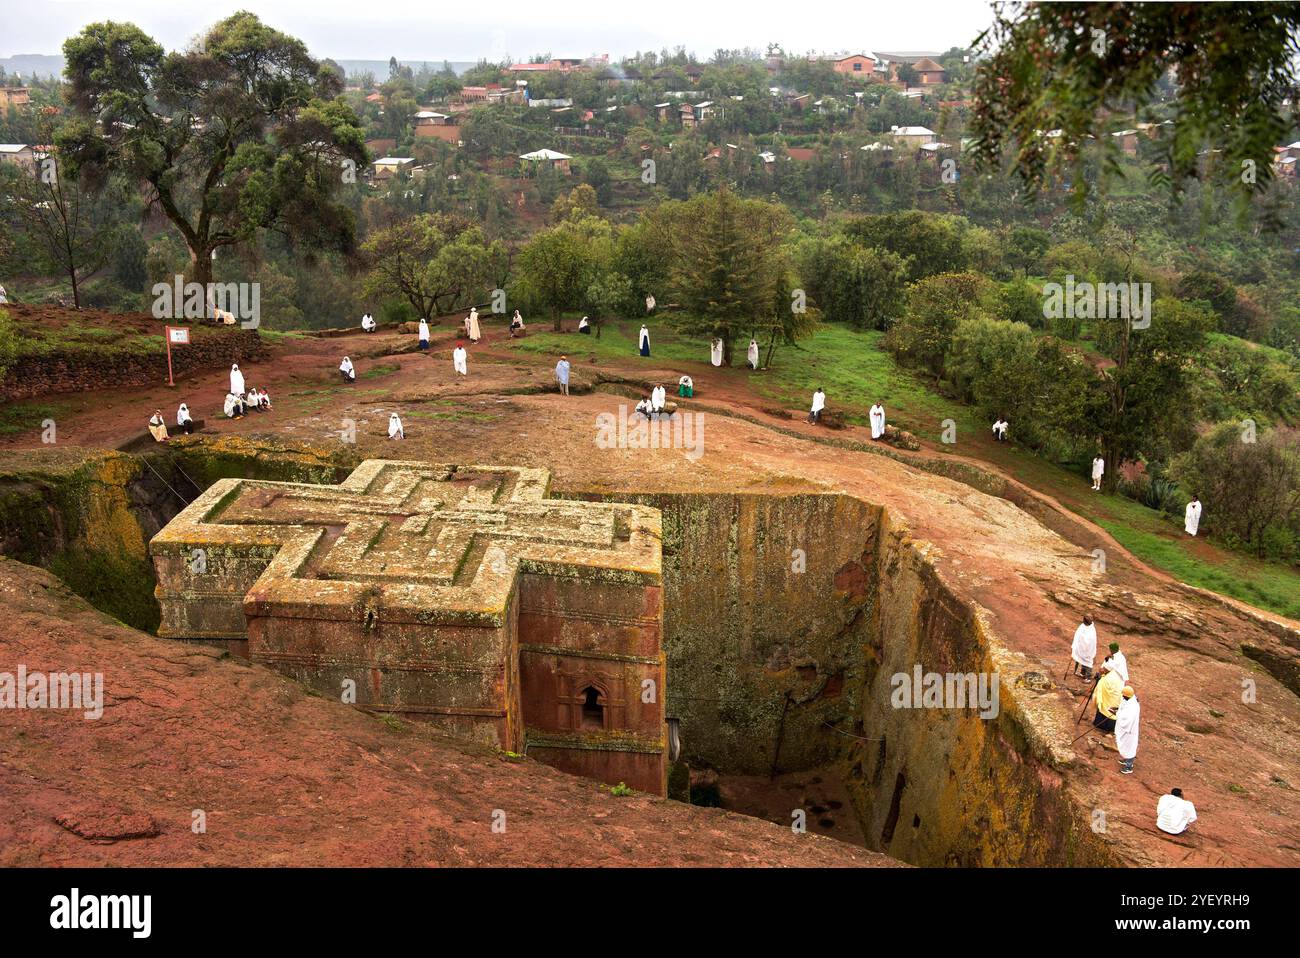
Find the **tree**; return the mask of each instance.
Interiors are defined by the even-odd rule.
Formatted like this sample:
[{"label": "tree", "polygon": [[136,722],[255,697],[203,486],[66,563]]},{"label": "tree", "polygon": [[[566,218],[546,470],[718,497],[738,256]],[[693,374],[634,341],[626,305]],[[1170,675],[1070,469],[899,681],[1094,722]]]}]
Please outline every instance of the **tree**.
[{"label": "tree", "polygon": [[551,205],[551,220],[556,223],[572,219],[578,220],[597,214],[597,201],[596,192],[591,185],[584,183],[575,187],[566,194],[558,196]]},{"label": "tree", "polygon": [[624,275],[614,270],[607,270],[600,273],[588,287],[585,293],[585,305],[596,328],[596,338],[600,337],[603,322],[606,317],[627,313],[635,299],[631,281]]},{"label": "tree", "polygon": [[581,308],[590,287],[599,274],[601,266],[609,260],[612,244],[612,233],[607,222],[594,217],[578,220],[568,219],[554,227],[537,232],[520,251],[517,261],[517,275],[525,295],[551,313],[554,331],[562,330],[562,311]]},{"label": "tree", "polygon": [[451,214],[423,214],[399,222],[373,235],[362,247],[362,258],[368,270],[363,287],[367,295],[378,297],[400,296],[410,304],[418,317],[432,318],[477,302],[497,275],[506,254],[501,241],[488,242],[479,227],[462,217]]},{"label": "tree", "polygon": [[1188,493],[1200,497],[1213,530],[1225,533],[1264,557],[1271,546],[1294,550],[1300,517],[1300,440],[1272,431],[1246,440],[1241,423],[1227,421],[1196,441],[1192,449],[1171,461],[1170,474]]},{"label": "tree", "polygon": [[342,78],[310,57],[301,41],[265,26],[252,13],[240,12],[218,23],[185,52],[164,53],[162,47],[131,23],[93,23],[64,43],[69,100],[78,118],[56,142],[73,175],[84,169],[93,180],[113,170],[150,186],[153,200],[184,238],[194,282],[211,282],[213,251],[253,240],[262,229],[293,236],[301,248],[353,248],[354,220],[348,207],[335,199],[350,164],[353,172],[367,162],[362,126],[340,94]]},{"label": "tree", "polygon": [[[974,156],[985,169],[998,168],[1005,153],[1010,153],[1015,174],[1033,190],[1053,175],[1068,173],[1077,202],[1086,199],[1091,179],[1081,174],[1089,136],[1093,136],[1113,166],[1118,149],[1105,118],[1120,105],[1145,111],[1163,94],[1166,77],[1175,70],[1177,81],[1167,90],[1176,123],[1159,145],[1176,191],[1186,179],[1204,173],[1244,195],[1264,191],[1272,176],[1272,149],[1290,129],[1289,102],[1296,96],[1300,4],[1034,2],[997,7],[995,23],[977,40],[978,64],[975,85]],[[1222,156],[1223,162],[1206,164],[1206,157]],[[1059,137],[1042,135],[1059,129]]]},{"label": "tree", "polygon": [[[1193,366],[1191,358],[1204,342],[1205,333],[1215,328],[1213,314],[1199,306],[1171,298],[1160,298],[1152,305],[1150,328],[1134,330],[1132,320],[1124,315],[1097,320],[1094,335],[1115,364],[1099,370],[1100,401],[1096,412],[1104,459],[1114,466],[1141,458],[1166,459],[1171,449],[1190,441],[1190,431],[1194,423],[1190,393]],[[1107,468],[1107,487],[1112,487],[1117,469]]]},{"label": "tree", "polygon": [[1036,337],[1026,324],[1001,321],[981,316],[957,322],[944,364],[946,376],[956,387],[960,398],[973,402],[987,416],[1005,416],[1021,422],[1031,419],[1033,402],[1038,387]]},{"label": "tree", "polygon": [[805,253],[802,273],[809,295],[820,309],[823,319],[847,323],[861,329],[884,329],[901,313],[908,278],[909,261],[887,250],[858,245],[841,236],[830,240],[815,241]]},{"label": "tree", "polygon": [[669,281],[681,310],[674,318],[675,324],[690,335],[723,339],[725,363],[730,364],[732,339],[761,327],[770,327],[791,307],[791,300],[779,301],[790,274],[782,239],[790,227],[789,215],[783,207],[758,200],[742,200],[724,186],[714,193],[702,194],[686,202],[666,204],[655,211],[661,226],[676,234],[677,244]]},{"label": "tree", "polygon": [[968,258],[962,242],[967,223],[959,217],[931,213],[918,210],[909,210],[903,212],[863,216],[850,221],[846,227],[846,235],[858,243],[888,250],[909,260],[909,280],[913,282],[941,273],[958,272],[967,268]]},{"label": "tree", "polygon": [[958,323],[963,320],[990,318],[993,309],[996,287],[992,281],[975,273],[945,273],[921,280],[909,287],[906,309],[901,319],[891,329],[886,339],[886,345],[904,365],[924,370],[937,377],[943,376],[945,359]]},{"label": "tree", "polygon": [[4,206],[0,213],[28,238],[36,254],[38,266],[42,271],[64,275],[70,284],[74,307],[80,309],[82,304],[81,282],[105,267],[113,253],[118,211],[127,204],[117,182],[112,191],[96,194],[84,181],[62,174],[51,158],[38,166],[34,174],[15,166],[0,170],[0,179],[12,201]]}]

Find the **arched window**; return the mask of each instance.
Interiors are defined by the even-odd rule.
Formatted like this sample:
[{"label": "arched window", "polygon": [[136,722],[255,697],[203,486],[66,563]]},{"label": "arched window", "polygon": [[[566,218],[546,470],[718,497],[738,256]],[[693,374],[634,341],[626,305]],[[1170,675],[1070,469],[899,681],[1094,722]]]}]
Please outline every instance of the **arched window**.
[{"label": "arched window", "polygon": [[589,685],[581,693],[583,701],[581,728],[586,729],[601,729],[605,728],[604,707],[600,700],[600,692],[595,688]]}]

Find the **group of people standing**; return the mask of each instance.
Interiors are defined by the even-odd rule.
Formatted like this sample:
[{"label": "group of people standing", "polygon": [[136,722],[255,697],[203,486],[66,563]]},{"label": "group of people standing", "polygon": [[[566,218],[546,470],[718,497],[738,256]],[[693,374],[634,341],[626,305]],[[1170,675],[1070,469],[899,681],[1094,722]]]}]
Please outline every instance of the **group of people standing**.
[{"label": "group of people standing", "polygon": [[[1114,733],[1121,774],[1133,774],[1138,747],[1141,705],[1130,678],[1127,662],[1118,642],[1109,642],[1109,654],[1100,667],[1091,699],[1096,710],[1091,725],[1105,733]],[[1170,792],[1161,796],[1157,803],[1156,824],[1161,831],[1172,835],[1182,834],[1197,818],[1194,805],[1184,797],[1181,788],[1173,788]],[[1079,675],[1086,681],[1092,677],[1092,668],[1097,648],[1097,628],[1091,616],[1085,614],[1074,635],[1071,647],[1071,674]]]},{"label": "group of people standing", "polygon": [[[1092,724],[1101,731],[1115,734],[1122,774],[1132,774],[1137,750],[1140,715],[1140,704],[1134,688],[1129,683],[1129,672],[1126,659],[1117,641],[1108,644],[1109,654],[1103,662],[1093,690],[1092,701],[1096,708]],[[1071,668],[1069,674],[1078,675],[1086,681],[1091,679],[1097,648],[1098,635],[1095,623],[1090,615],[1084,615],[1080,624],[1075,631],[1071,646]]]}]

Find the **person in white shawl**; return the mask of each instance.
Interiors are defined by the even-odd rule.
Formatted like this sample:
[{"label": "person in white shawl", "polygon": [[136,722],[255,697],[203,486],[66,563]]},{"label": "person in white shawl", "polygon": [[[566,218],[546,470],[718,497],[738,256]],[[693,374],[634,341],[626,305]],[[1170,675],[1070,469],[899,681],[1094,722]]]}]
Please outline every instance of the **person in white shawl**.
[{"label": "person in white shawl", "polygon": [[1097,642],[1097,631],[1091,616],[1085,615],[1080,625],[1076,628],[1071,647],[1071,656],[1072,660],[1071,673],[1080,674],[1085,681],[1090,680],[1093,663],[1095,659]]},{"label": "person in white shawl", "polygon": [[724,346],[722,338],[715,338],[712,343],[711,348],[711,364],[715,367],[721,367],[723,363],[724,351]]},{"label": "person in white shawl", "polygon": [[223,404],[223,412],[228,418],[239,419],[243,417],[244,408],[241,399],[233,393],[228,393]]},{"label": "person in white shawl", "polygon": [[819,386],[813,394],[811,407],[808,420],[811,423],[816,424],[820,422],[820,417],[825,405],[825,393]]},{"label": "person in white shawl", "polygon": [[652,391],[651,397],[652,407],[652,411],[660,414],[664,411],[666,402],[666,388],[661,384],[657,384]]},{"label": "person in white shawl", "polygon": [[1120,760],[1122,774],[1132,774],[1138,746],[1140,711],[1140,705],[1132,687],[1126,685],[1122,692],[1123,697],[1116,716],[1115,738]]},{"label": "person in white shawl", "polygon": [[245,397],[245,408],[255,411],[258,411],[260,404],[260,398],[256,387],[252,387],[247,393]]},{"label": "person in white shawl", "polygon": [[478,343],[481,334],[478,315],[476,307],[472,307],[469,315],[466,320],[466,330],[469,340],[473,343]]},{"label": "person in white shawl", "polygon": [[189,410],[187,404],[181,403],[178,408],[176,421],[178,427],[184,431],[187,435],[193,433],[194,428],[194,424]]},{"label": "person in white shawl", "polygon": [[654,310],[656,303],[655,297],[652,295],[648,295],[645,300],[647,312],[650,312]]},{"label": "person in white shawl", "polygon": [[367,313],[368,314],[363,315],[361,322],[361,328],[367,333],[376,331],[377,325],[371,315]]},{"label": "person in white shawl", "polygon": [[467,351],[462,343],[458,342],[452,353],[454,371],[461,375],[467,375]]},{"label": "person in white shawl", "polygon": [[[578,325],[578,332],[586,335],[590,335],[591,329],[589,318],[585,315],[580,321]],[[520,322],[520,329],[522,329],[522,322]],[[516,317],[518,314],[516,310]]]},{"label": "person in white shawl", "polygon": [[388,429],[388,436],[389,440],[396,439],[400,440],[404,439],[404,431],[399,415],[395,412],[390,414]]},{"label": "person in white shawl", "polygon": [[651,355],[650,350],[650,339],[648,327],[643,324],[640,330],[639,337],[639,354],[644,357],[648,357]]},{"label": "person in white shawl", "polygon": [[350,357],[345,356],[338,367],[345,383],[355,383],[356,379],[356,372]]},{"label": "person in white shawl", "polygon": [[244,377],[237,364],[232,364],[230,375],[230,392],[237,396],[243,396],[246,391]]},{"label": "person in white shawl", "polygon": [[879,440],[885,435],[886,416],[884,408],[881,403],[877,402],[870,407],[869,413],[869,417],[871,428],[871,436],[873,440]]},{"label": "person in white shawl", "polygon": [[759,362],[759,347],[755,339],[752,338],[747,350],[747,361],[751,370],[757,371]]},{"label": "person in white shawl", "polygon": [[168,441],[168,434],[164,419],[160,410],[156,410],[154,414],[149,421],[149,430],[155,441],[162,442]]},{"label": "person in white shawl", "polygon": [[423,351],[427,351],[429,348],[430,331],[427,319],[421,318],[418,325],[418,333],[419,341],[418,348]]},{"label": "person in white shawl", "polygon": [[1185,533],[1196,537],[1202,512],[1202,506],[1198,498],[1194,496],[1188,504],[1185,511]]},{"label": "person in white shawl", "polygon": [[1105,461],[1099,454],[1093,459],[1091,470],[1092,484],[1091,488],[1095,491],[1100,491],[1105,468]]},{"label": "person in white shawl", "polygon": [[1111,670],[1116,672],[1126,684],[1129,680],[1126,658],[1120,650],[1119,642],[1111,642],[1108,647],[1110,653],[1104,661],[1104,665]]}]

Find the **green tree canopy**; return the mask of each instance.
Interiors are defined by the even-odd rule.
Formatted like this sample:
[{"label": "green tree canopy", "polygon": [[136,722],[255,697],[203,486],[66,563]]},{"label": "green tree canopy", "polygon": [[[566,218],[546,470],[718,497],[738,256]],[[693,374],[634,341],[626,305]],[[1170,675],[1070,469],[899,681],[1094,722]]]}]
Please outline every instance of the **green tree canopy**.
[{"label": "green tree canopy", "polygon": [[340,95],[342,82],[336,71],[311,58],[301,41],[266,26],[252,13],[240,12],[216,24],[186,51],[169,53],[132,23],[94,22],[64,44],[68,97],[79,121],[66,127],[56,143],[74,175],[80,170],[94,177],[113,170],[150,185],[153,199],[183,237],[189,251],[193,280],[210,282],[214,250],[250,242],[264,229],[294,237],[302,247],[352,249],[355,223],[350,209],[335,199],[351,162],[353,174],[367,162],[362,127]]}]

